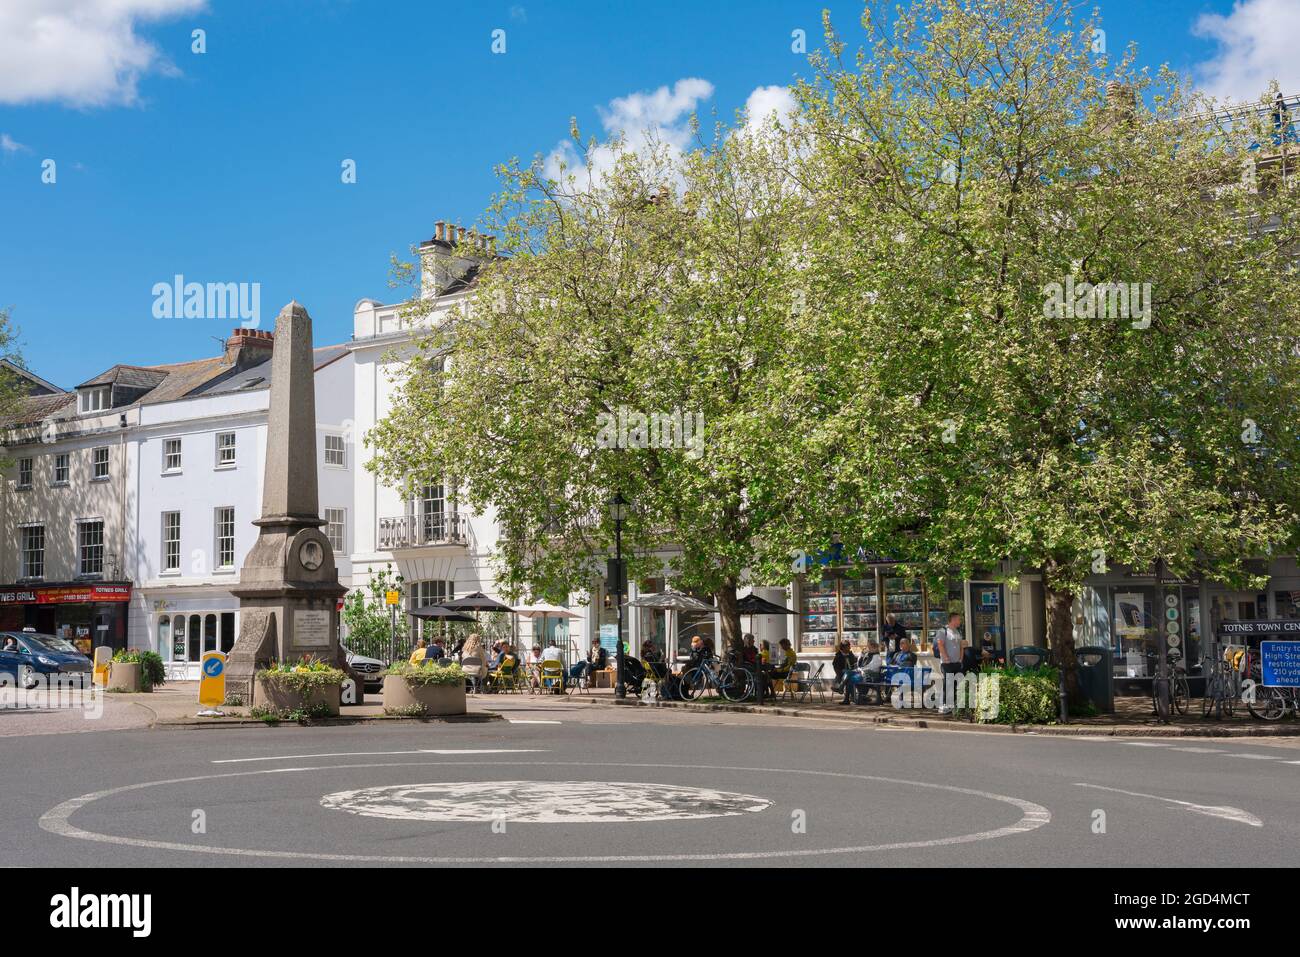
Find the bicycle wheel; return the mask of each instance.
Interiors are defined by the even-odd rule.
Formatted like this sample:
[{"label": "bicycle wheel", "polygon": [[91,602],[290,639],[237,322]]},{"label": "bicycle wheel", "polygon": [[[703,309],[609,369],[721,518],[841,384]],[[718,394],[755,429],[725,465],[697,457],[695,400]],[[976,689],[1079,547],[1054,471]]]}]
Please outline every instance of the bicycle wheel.
[{"label": "bicycle wheel", "polygon": [[728,700],[734,702],[740,702],[750,697],[752,681],[747,671],[733,667],[726,669],[719,677],[719,687],[723,696]]},{"label": "bicycle wheel", "polygon": [[697,667],[689,670],[682,675],[679,685],[680,694],[684,700],[692,700],[700,696],[710,683],[709,677],[701,668]]},{"label": "bicycle wheel", "polygon": [[1186,715],[1188,711],[1190,690],[1186,677],[1180,674],[1171,681],[1171,702],[1173,710],[1180,715]]},{"label": "bicycle wheel", "polygon": [[1251,716],[1260,720],[1273,721],[1281,719],[1286,713],[1286,702],[1282,693],[1276,688],[1256,685],[1252,700],[1247,701],[1247,709]]},{"label": "bicycle wheel", "polygon": [[1219,717],[1219,711],[1218,699],[1219,693],[1217,677],[1211,676],[1207,681],[1204,695],[1201,700],[1201,714],[1204,719],[1212,716]]}]

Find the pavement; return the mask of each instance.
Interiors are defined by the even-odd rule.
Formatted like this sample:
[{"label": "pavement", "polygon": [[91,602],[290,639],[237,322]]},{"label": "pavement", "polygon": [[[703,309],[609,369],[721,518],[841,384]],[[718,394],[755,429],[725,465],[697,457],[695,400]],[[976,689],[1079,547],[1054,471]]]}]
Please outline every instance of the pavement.
[{"label": "pavement", "polygon": [[[489,694],[468,696],[469,713],[463,717],[415,719],[384,715],[381,694],[365,695],[362,704],[345,706],[339,718],[313,721],[312,725],[415,721],[498,721],[498,704],[520,698],[534,701],[544,708],[568,701],[583,707],[614,707],[706,713],[728,713],[838,721],[885,726],[1005,734],[1182,737],[1300,737],[1300,720],[1289,717],[1275,723],[1253,719],[1241,705],[1232,717],[1219,720],[1200,717],[1200,699],[1193,699],[1189,715],[1175,716],[1167,726],[1156,719],[1148,697],[1118,697],[1115,713],[1088,718],[1074,718],[1066,725],[987,725],[925,709],[898,709],[891,704],[842,706],[837,695],[784,696],[764,705],[734,704],[713,696],[690,702],[644,702],[634,697],[616,699],[612,689],[592,689],[588,692],[566,696],[535,694]],[[151,728],[264,726],[264,721],[251,717],[246,706],[223,706],[224,717],[198,717],[197,682],[168,683],[148,693],[71,694],[52,708],[45,698],[37,698],[35,708],[0,708],[0,736]]]},{"label": "pavement", "polygon": [[[1300,831],[1300,738],[1175,740],[1107,735],[1016,735],[982,729],[880,724],[835,712],[804,716],[610,705],[597,697],[523,696],[481,698],[502,720],[463,724],[392,721],[339,726],[230,727],[212,735],[156,722],[107,734],[17,735],[0,738],[0,762],[23,773],[0,775],[0,859],[10,864],[80,867],[439,865],[848,866],[1123,866],[1288,866]],[[135,711],[134,701],[108,707]]]}]

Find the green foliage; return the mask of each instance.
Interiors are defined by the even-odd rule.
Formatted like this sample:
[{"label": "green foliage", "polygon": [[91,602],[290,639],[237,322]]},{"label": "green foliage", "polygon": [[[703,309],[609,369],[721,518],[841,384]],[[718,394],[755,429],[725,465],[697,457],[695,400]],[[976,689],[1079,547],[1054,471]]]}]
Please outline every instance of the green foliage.
[{"label": "green foliage", "polygon": [[113,654],[111,661],[115,663],[132,664],[137,664],[142,662],[141,653],[134,649],[120,649]]},{"label": "green foliage", "polygon": [[[816,197],[795,228],[807,243],[809,301],[827,341],[850,344],[811,358],[825,412],[816,425],[843,458],[811,472],[831,475],[824,505],[842,517],[845,542],[876,543],[912,561],[965,571],[1011,558],[1043,574],[1050,605],[1049,634],[1071,668],[1069,601],[1096,563],[1149,569],[1162,559],[1171,574],[1246,581],[1246,559],[1283,551],[1300,530],[1300,355],[1294,347],[1300,316],[1294,242],[1295,196],[1252,143],[1271,142],[1268,113],[1230,128],[1205,121],[1215,106],[1167,70],[1153,76],[1134,68],[1132,50],[1113,62],[1090,49],[1094,23],[1076,21],[1066,0],[923,0],[895,12],[892,1],[867,5],[864,46],[856,60],[828,25],[829,53],[813,57],[817,80],[800,86],[808,162],[800,178]],[[1078,284],[1151,283],[1148,317],[1048,309],[1048,289],[1071,278]],[[1258,164],[1259,190],[1241,188],[1242,162]]]},{"label": "green foliage", "polygon": [[244,705],[243,697],[238,694],[232,694],[228,693],[223,703],[226,706],[238,707]]},{"label": "green foliage", "polygon": [[258,705],[252,707],[249,712],[251,717],[262,720],[267,724],[272,725],[287,721],[299,723],[306,723],[313,719],[320,719],[332,716],[329,707],[324,703],[318,703],[306,708],[277,708]]},{"label": "green foliage", "polygon": [[[385,604],[386,593],[390,590],[403,591],[404,579],[399,573],[395,573],[390,566],[372,573],[370,580],[364,587],[353,590],[346,596],[341,618],[347,629],[346,642],[354,653],[386,661],[389,653],[390,641],[393,635],[391,608]],[[408,629],[406,616],[400,608],[396,617],[396,638],[400,645],[404,645]]]},{"label": "green foliage", "polygon": [[1058,683],[1055,669],[1038,669],[1033,672],[1017,672],[1003,669],[992,673],[998,676],[998,713],[993,722],[1003,724],[1048,724],[1057,722],[1059,714]]},{"label": "green foliage", "polygon": [[139,660],[142,665],[142,671],[144,683],[147,689],[164,684],[166,677],[166,670],[162,657],[156,652],[147,650],[139,653]]},{"label": "green foliage", "polygon": [[415,666],[405,662],[389,666],[384,675],[400,677],[415,686],[450,685],[463,685],[466,679],[464,671],[457,662],[443,667],[435,664]]},{"label": "green foliage", "polygon": [[418,703],[404,706],[384,706],[384,714],[391,717],[425,717],[428,713],[427,707]]},{"label": "green foliage", "polygon": [[305,658],[296,663],[273,662],[256,673],[256,678],[276,688],[301,694],[305,696],[319,689],[341,685],[346,678],[345,672],[317,659]]}]

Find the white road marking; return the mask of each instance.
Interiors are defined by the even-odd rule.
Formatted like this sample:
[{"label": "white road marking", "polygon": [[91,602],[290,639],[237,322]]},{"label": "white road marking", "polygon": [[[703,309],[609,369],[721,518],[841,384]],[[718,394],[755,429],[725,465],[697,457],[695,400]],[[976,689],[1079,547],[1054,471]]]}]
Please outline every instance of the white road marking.
[{"label": "white road marking", "polygon": [[415,750],[401,750],[304,754],[253,757],[249,758],[212,760],[212,764],[246,763],[268,761],[310,759],[330,757],[379,756],[429,754],[453,756],[462,754],[470,755],[531,753],[545,753],[550,749],[417,749]]},{"label": "white road marking", "polygon": [[1250,753],[1230,753],[1226,756],[1238,758],[1261,760],[1279,760],[1279,756]]},{"label": "white road marking", "polygon": [[1262,827],[1263,821],[1246,811],[1239,808],[1228,806],[1207,806],[1161,796],[1086,783],[1076,782],[1076,786],[1101,790],[1171,803],[1185,808],[1191,811],[1209,816],[1251,825],[1257,827]]},{"label": "white road marking", "polygon": [[1125,742],[1128,746],[1162,748],[1173,747],[1172,743],[1160,742],[1151,742],[1132,741],[1128,742]]},{"label": "white road marking", "polygon": [[1170,750],[1181,752],[1194,753],[1202,754],[1205,753],[1223,753],[1222,749],[1189,746],[1187,747],[1175,747]]},{"label": "white road marking", "polygon": [[[93,792],[65,801],[46,812],[38,821],[40,828],[57,835],[103,843],[157,849],[251,858],[376,863],[457,864],[510,863],[627,863],[736,860],[764,860],[776,857],[820,857],[966,844],[1031,832],[1051,822],[1051,812],[1041,805],[1015,797],[950,785],[841,772],[731,766],[574,762],[540,762],[534,765],[520,762],[426,762],[432,766],[457,768],[480,764],[492,767],[555,767],[661,769],[760,773],[764,775],[790,774],[898,784],[980,797],[1014,806],[1022,812],[1016,823],[991,830],[940,838],[864,846],[700,854],[546,856],[524,857],[445,857],[362,855],[284,851],[255,848],[228,848],[126,837],[84,830],[70,823],[70,817],[84,806],[111,796],[150,788],[276,773],[270,770],[233,772],[145,782]],[[319,766],[301,771],[334,771],[367,768],[413,768],[421,765],[404,763]]]},{"label": "white road marking", "polygon": [[507,718],[508,723],[515,724],[548,725],[558,725],[563,723],[559,720],[533,719],[513,719]]}]

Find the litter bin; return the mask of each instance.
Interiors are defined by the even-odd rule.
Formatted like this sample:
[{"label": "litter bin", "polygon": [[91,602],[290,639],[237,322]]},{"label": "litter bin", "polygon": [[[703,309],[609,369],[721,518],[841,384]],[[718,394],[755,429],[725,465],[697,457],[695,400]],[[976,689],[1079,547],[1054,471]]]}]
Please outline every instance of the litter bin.
[{"label": "litter bin", "polygon": [[1030,669],[1038,668],[1049,663],[1050,654],[1048,649],[1036,646],[1019,646],[1011,649],[1008,656],[1008,664],[1019,668]]},{"label": "litter bin", "polygon": [[1114,688],[1110,649],[1102,646],[1083,646],[1075,649],[1078,682],[1080,690],[1085,700],[1092,703],[1100,713],[1114,713]]}]

